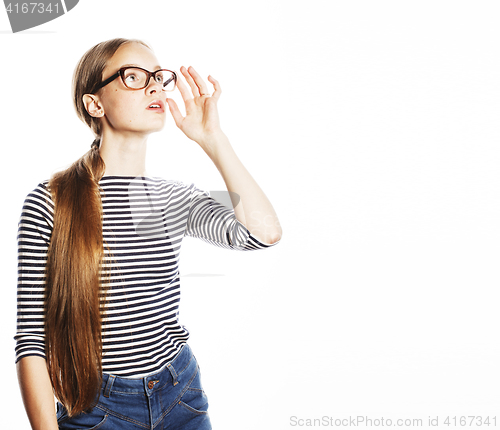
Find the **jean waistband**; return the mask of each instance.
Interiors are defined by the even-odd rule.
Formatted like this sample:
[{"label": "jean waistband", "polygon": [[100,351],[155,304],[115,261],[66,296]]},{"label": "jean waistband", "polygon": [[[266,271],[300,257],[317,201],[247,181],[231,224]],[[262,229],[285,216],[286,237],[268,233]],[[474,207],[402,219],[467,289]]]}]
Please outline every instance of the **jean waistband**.
[{"label": "jean waistband", "polygon": [[157,387],[163,386],[167,383],[177,384],[177,376],[181,374],[189,364],[193,357],[192,350],[186,342],[182,347],[178,354],[159,371],[140,378],[125,378],[103,372],[102,383],[102,394],[107,398],[111,392],[144,393],[144,390],[151,392]]}]

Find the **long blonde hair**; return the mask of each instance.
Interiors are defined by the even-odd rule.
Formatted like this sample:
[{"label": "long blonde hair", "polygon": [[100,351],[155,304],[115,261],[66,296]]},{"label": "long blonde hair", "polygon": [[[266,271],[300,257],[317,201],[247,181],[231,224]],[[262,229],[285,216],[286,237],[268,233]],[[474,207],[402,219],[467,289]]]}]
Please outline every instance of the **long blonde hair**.
[{"label": "long blonde hair", "polygon": [[146,44],[140,41],[118,38],[98,44],[85,53],[76,67],[73,78],[73,100],[77,114],[91,129],[96,137],[90,150],[69,168],[54,175],[48,183],[54,202],[54,225],[47,258],[46,276],[45,325],[47,367],[55,395],[66,408],[71,417],[94,406],[102,382],[102,342],[101,287],[100,283],[104,249],[102,220],[103,216],[99,182],[105,171],[105,165],[99,153],[100,137],[102,132],[100,120],[89,115],[83,103],[83,94],[90,94],[102,80],[103,71],[107,63],[121,45],[131,42]]}]

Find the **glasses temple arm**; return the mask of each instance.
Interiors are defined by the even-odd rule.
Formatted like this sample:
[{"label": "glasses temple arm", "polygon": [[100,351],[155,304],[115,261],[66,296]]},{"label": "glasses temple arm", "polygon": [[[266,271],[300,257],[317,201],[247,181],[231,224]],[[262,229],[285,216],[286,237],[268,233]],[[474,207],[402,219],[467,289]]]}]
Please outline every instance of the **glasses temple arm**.
[{"label": "glasses temple arm", "polygon": [[120,75],[120,71],[118,71],[118,72],[102,82],[92,91],[92,95],[93,94],[103,87],[110,83]]},{"label": "glasses temple arm", "polygon": [[174,77],[172,76],[171,78],[166,81],[163,85],[163,87],[166,87],[173,79],[174,81]]}]

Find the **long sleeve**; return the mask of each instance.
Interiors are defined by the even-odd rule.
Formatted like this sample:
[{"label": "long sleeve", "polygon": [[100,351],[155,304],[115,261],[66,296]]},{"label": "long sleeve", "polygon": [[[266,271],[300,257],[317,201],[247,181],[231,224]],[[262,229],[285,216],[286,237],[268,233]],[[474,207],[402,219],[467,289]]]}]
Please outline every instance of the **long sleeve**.
[{"label": "long sleeve", "polygon": [[[236,250],[253,250],[266,248],[276,244],[267,244],[252,235],[235,217],[234,212],[215,200],[206,192],[191,185],[155,178],[105,176],[100,181],[103,210],[103,239],[106,244],[103,266],[112,269],[101,274],[102,285],[108,283],[102,310],[106,316],[102,329],[103,348],[102,363],[104,372],[126,377],[140,377],[159,370],[175,355],[189,338],[189,331],[178,320],[180,296],[180,281],[178,265],[183,236],[197,237],[213,245]],[[46,260],[53,229],[54,205],[46,183],[42,183],[26,198],[19,223],[18,246],[18,310],[16,340],[16,362],[27,355],[45,357],[44,314]]]},{"label": "long sleeve", "polygon": [[44,312],[45,272],[47,253],[53,226],[53,206],[50,194],[45,183],[42,183],[28,195],[24,203],[18,227],[18,275],[17,298],[17,329],[15,337],[16,343],[16,363],[23,357],[33,355],[45,357]]},{"label": "long sleeve", "polygon": [[270,244],[264,242],[251,234],[247,228],[237,220],[233,210],[228,208],[211,197],[209,193],[197,188],[192,183],[189,187],[191,194],[191,198],[188,218],[185,235],[189,236],[199,238],[211,244],[225,248],[237,250],[255,250],[267,248],[276,245],[280,241]]}]

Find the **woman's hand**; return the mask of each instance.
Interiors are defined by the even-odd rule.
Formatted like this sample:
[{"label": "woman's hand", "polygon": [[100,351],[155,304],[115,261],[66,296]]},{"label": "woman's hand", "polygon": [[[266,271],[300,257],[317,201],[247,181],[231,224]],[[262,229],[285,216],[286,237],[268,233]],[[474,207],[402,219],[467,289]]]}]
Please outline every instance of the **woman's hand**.
[{"label": "woman's hand", "polygon": [[167,98],[167,102],[171,113],[178,128],[189,138],[195,141],[207,152],[211,150],[210,145],[223,135],[219,122],[219,117],[217,107],[217,102],[221,93],[219,82],[209,75],[208,80],[214,86],[214,92],[210,96],[207,86],[199,74],[191,67],[187,68],[181,67],[180,71],[191,88],[191,92],[181,79],[178,79],[177,85],[185,104],[186,116],[183,117],[176,103],[173,99]]},{"label": "woman's hand", "polygon": [[228,192],[238,194],[241,202],[234,207],[234,212],[238,221],[263,242],[272,244],[281,239],[281,229],[275,212],[271,204],[261,189],[240,161],[226,137],[220,128],[217,107],[217,102],[222,92],[219,83],[209,75],[208,79],[215,89],[211,96],[205,83],[192,67],[188,69],[181,67],[181,72],[191,89],[191,93],[185,83],[179,80],[178,87],[184,101],[186,109],[186,117],[182,116],[175,102],[171,99],[167,99],[171,113],[177,126],[184,132],[186,136],[198,143],[212,160],[219,171],[226,185]]}]

